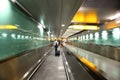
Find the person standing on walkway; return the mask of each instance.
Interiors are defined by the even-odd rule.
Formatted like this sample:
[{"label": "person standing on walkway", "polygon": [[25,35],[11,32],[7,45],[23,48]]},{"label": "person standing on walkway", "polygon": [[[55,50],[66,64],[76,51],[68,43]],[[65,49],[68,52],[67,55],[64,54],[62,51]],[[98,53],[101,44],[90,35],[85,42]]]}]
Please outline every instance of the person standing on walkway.
[{"label": "person standing on walkway", "polygon": [[57,50],[59,43],[56,39],[54,42],[55,54],[57,51]]}]

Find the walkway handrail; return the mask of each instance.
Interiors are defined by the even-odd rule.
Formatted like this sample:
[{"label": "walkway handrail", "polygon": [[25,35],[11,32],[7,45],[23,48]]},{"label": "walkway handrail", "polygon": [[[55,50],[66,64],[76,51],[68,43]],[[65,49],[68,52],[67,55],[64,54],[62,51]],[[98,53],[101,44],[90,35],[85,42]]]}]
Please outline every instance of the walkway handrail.
[{"label": "walkway handrail", "polygon": [[64,53],[62,49],[62,53],[61,51],[62,55],[61,53],[62,57],[63,63],[64,66],[67,79],[68,80],[74,80],[74,78],[69,66]]},{"label": "walkway handrail", "polygon": [[[35,65],[32,66],[32,67],[28,70],[28,72],[26,72],[20,80],[30,80],[32,76],[34,75],[34,73],[38,70],[39,67],[43,64],[47,57],[48,57],[49,53],[52,50],[52,48],[45,52],[45,54],[42,56],[42,58],[41,58],[36,62]],[[29,72],[29,73],[28,73]]]}]

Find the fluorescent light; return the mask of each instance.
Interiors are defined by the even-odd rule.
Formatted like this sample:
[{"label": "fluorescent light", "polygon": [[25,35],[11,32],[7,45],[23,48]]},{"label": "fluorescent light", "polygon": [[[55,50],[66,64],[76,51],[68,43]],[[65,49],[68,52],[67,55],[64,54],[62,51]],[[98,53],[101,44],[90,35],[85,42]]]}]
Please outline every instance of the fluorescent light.
[{"label": "fluorescent light", "polygon": [[82,25],[72,25],[67,28],[71,29],[83,29],[85,27]]},{"label": "fluorescent light", "polygon": [[85,25],[84,29],[89,30],[98,30],[100,28],[98,26],[92,25]]},{"label": "fluorescent light", "polygon": [[108,19],[112,20],[116,19],[120,17],[120,13],[116,13],[115,15],[109,17]]},{"label": "fluorescent light", "polygon": [[45,29],[46,27],[42,24],[39,23],[38,26],[39,30],[41,27]]},{"label": "fluorescent light", "polygon": [[10,0],[14,3],[17,1],[15,0]]},{"label": "fluorescent light", "polygon": [[41,23],[40,25],[39,23],[38,28],[41,29],[42,27]]},{"label": "fluorescent light", "polygon": [[92,25],[84,25],[86,26],[82,25],[72,25],[67,28],[72,29],[79,29],[83,30],[81,29],[90,30],[96,30],[100,29],[96,26]]},{"label": "fluorescent light", "polygon": [[42,24],[38,24],[38,27],[40,31],[40,36],[43,36],[44,30],[43,29],[43,25]]}]

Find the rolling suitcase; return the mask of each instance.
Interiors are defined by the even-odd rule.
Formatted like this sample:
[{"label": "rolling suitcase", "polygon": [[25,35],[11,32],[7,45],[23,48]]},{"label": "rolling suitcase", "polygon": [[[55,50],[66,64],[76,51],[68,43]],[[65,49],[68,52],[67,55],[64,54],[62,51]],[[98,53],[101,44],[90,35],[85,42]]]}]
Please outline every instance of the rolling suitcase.
[{"label": "rolling suitcase", "polygon": [[60,56],[60,50],[57,50],[55,54],[55,56]]}]

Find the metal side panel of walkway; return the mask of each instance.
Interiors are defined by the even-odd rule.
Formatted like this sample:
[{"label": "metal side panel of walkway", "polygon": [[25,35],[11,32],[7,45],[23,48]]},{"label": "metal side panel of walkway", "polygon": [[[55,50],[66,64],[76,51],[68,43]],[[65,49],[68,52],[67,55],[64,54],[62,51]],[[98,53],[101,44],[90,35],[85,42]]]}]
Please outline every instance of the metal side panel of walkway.
[{"label": "metal side panel of walkway", "polygon": [[55,56],[55,54],[54,47],[53,49],[49,54],[49,55],[45,61],[38,69],[35,73],[31,78],[30,80],[67,80],[64,67],[62,59],[62,55],[58,56]]}]

